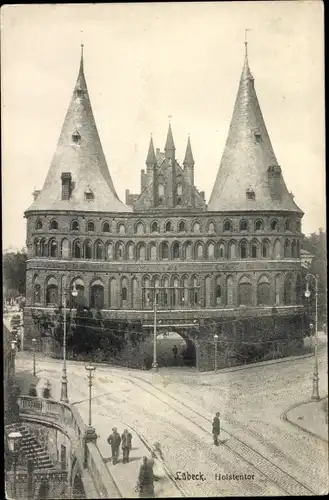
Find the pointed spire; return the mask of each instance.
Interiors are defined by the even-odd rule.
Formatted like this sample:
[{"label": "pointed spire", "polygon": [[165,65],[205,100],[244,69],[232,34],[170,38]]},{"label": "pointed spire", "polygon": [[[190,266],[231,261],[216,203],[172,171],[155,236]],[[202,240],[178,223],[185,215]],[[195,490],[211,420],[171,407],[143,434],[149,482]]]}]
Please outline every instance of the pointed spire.
[{"label": "pointed spire", "polygon": [[171,124],[169,121],[169,126],[167,136],[165,147],[165,154],[166,158],[171,159],[169,158],[174,158],[175,154],[175,147],[172,133]]},{"label": "pointed spire", "polygon": [[[131,212],[132,208],[122,203],[119,199],[112,181],[102,147],[92,109],[84,73],[83,46],[82,43],[79,72],[76,83],[68,110],[66,114],[55,152],[42,191],[30,208],[38,210],[59,209],[114,212]],[[61,199],[61,178],[63,172],[71,174],[73,186],[71,196],[67,199]],[[93,195],[92,203],[87,195],[91,191]]]},{"label": "pointed spire", "polygon": [[157,162],[154,148],[152,134],[151,135],[150,142],[147,157],[146,162],[145,162],[147,166],[153,166],[157,164]]},{"label": "pointed spire", "polygon": [[254,80],[249,67],[248,54],[248,43],[245,39],[245,47],[244,62],[232,118],[224,151],[208,206],[209,210],[250,210],[251,206],[247,193],[249,185],[254,186],[255,196],[252,205],[253,210],[259,209],[264,210],[278,209],[289,210],[300,210],[292,201],[281,174],[275,188],[272,180],[269,181],[269,167],[279,166],[268,134],[255,89]]},{"label": "pointed spire", "polygon": [[194,161],[193,155],[192,152],[190,140],[190,136],[188,136],[188,140],[186,150],[185,156],[183,164],[185,166],[193,166],[195,162]]}]

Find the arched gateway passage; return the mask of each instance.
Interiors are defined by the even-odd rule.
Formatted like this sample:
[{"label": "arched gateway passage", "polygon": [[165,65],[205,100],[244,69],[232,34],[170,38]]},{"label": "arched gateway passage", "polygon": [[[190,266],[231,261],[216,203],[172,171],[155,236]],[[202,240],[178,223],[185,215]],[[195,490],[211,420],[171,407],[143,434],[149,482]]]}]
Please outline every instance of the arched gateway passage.
[{"label": "arched gateway passage", "polygon": [[196,367],[196,347],[194,341],[189,336],[188,332],[178,329],[171,329],[171,331],[164,331],[159,329],[157,336],[157,360],[159,367],[164,366],[177,366]]}]

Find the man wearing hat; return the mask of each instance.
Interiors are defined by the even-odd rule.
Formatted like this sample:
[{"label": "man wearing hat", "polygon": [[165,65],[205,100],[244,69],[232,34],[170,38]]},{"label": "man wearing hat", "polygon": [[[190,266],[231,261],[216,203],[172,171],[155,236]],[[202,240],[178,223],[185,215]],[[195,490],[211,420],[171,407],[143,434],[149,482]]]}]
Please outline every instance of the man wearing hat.
[{"label": "man wearing hat", "polygon": [[218,440],[220,433],[220,414],[221,413],[217,412],[213,420],[212,427],[212,431],[214,442],[214,443],[217,447],[219,445]]},{"label": "man wearing hat", "polygon": [[132,445],[132,434],[126,429],[125,429],[121,437],[123,457],[123,463],[128,463],[129,461],[129,455]]},{"label": "man wearing hat", "polygon": [[121,439],[120,435],[117,431],[117,427],[112,429],[112,435],[111,433],[107,440],[108,443],[111,447],[112,453],[112,462],[114,466],[117,463],[118,459],[120,443],[121,443]]}]

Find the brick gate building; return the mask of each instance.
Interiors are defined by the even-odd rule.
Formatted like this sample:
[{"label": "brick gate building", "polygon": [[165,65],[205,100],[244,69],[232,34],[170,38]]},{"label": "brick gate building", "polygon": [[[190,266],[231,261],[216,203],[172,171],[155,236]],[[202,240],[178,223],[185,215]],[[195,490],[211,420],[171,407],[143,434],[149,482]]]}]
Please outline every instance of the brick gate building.
[{"label": "brick gate building", "polygon": [[226,145],[211,196],[207,205],[204,193],[197,190],[194,184],[195,165],[190,138],[187,142],[185,158],[182,165],[176,160],[174,139],[170,123],[164,150],[154,149],[152,136],[146,156],[146,169],[141,171],[141,192],[133,195],[127,188],[125,204],[119,200],[105,159],[94,119],[84,74],[82,53],[79,73],[54,156],[42,190],[34,192],[34,203],[26,210],[28,251],[25,318],[26,344],[36,333],[31,314],[34,308],[55,308],[61,303],[63,289],[75,285],[79,293],[78,300],[88,306],[102,309],[102,314],[114,320],[140,320],[145,326],[153,320],[152,287],[160,287],[157,296],[158,320],[188,337],[193,333],[197,346],[197,362],[199,367],[206,366],[212,355],[211,339],[215,331],[225,338],[263,339],[271,332],[271,338],[288,338],[302,332],[303,308],[301,304],[301,262],[300,257],[302,212],[295,203],[285,184],[282,171],[275,156],[259,105],[249,64],[246,45],[245,59]]}]

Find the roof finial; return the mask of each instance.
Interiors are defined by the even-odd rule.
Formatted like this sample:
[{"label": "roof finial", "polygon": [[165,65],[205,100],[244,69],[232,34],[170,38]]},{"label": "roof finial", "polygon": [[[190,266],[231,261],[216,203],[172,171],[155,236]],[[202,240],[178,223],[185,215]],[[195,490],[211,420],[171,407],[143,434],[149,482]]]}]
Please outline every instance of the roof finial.
[{"label": "roof finial", "polygon": [[172,115],[168,115],[169,121],[170,124],[171,122]]},{"label": "roof finial", "polygon": [[245,42],[244,40],[245,48],[245,56],[247,59],[248,55],[248,47],[247,32],[251,30],[247,28],[246,30],[245,28]]}]

